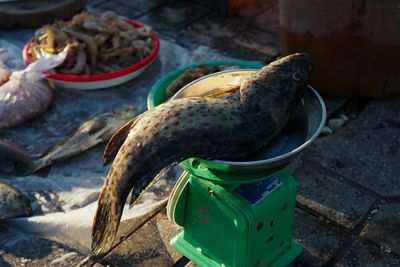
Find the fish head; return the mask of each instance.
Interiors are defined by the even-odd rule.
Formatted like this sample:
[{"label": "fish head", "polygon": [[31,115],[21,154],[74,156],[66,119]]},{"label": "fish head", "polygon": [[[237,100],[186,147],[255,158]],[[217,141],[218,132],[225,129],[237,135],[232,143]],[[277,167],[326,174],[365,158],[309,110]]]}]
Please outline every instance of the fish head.
[{"label": "fish head", "polygon": [[311,73],[312,65],[310,57],[306,54],[302,53],[296,53],[282,58],[268,65],[269,71],[272,75],[269,76],[277,86],[269,86],[269,90],[278,97],[283,97],[288,101],[292,101],[300,100],[304,94]]},{"label": "fish head", "polygon": [[271,63],[260,70],[252,77],[244,81],[241,86],[241,99],[250,111],[261,113],[271,113],[271,109],[276,113],[280,111],[283,114],[289,114],[297,105],[303,96],[305,92],[311,71],[312,66],[310,57],[306,54],[302,53],[296,53],[282,58]]}]

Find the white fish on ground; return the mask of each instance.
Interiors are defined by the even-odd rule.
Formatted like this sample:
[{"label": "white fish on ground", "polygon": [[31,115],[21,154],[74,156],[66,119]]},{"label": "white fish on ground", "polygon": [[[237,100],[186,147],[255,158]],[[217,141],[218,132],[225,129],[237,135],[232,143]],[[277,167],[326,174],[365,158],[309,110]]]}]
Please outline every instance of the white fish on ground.
[{"label": "white fish on ground", "polygon": [[32,215],[32,210],[29,198],[24,195],[21,191],[14,187],[10,185],[4,183],[0,183],[0,220],[8,219],[18,217],[24,217]]},{"label": "white fish on ground", "polygon": [[15,167],[16,175],[20,176],[32,174],[43,168],[77,155],[93,147],[102,142],[108,141],[111,137],[118,129],[135,116],[137,110],[132,106],[126,106],[98,115],[81,124],[78,128],[68,135],[66,139],[55,145],[41,157],[33,160],[22,161],[22,160],[16,162]]}]

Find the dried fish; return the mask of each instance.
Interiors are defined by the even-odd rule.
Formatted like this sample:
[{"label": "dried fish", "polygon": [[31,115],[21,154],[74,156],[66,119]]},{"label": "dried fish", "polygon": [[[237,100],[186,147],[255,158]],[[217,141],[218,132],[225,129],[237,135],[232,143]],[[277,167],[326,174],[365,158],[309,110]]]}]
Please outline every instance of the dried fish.
[{"label": "dried fish", "polygon": [[69,135],[65,140],[51,148],[45,155],[33,161],[19,162],[16,166],[16,175],[29,175],[45,167],[64,160],[79,154],[104,141],[108,141],[115,131],[123,125],[133,117],[135,116],[136,109],[131,106],[129,106],[101,114],[85,122]]},{"label": "dried fish", "polygon": [[8,219],[18,217],[32,216],[32,210],[31,206],[30,201],[21,191],[14,187],[10,185],[4,183],[0,183],[0,220]]}]

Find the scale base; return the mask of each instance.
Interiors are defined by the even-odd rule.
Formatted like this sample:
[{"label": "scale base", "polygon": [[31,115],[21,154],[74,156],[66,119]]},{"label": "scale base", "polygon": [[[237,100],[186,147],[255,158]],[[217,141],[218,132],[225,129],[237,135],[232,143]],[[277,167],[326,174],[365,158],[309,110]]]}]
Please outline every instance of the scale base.
[{"label": "scale base", "polygon": [[[226,266],[222,263],[218,263],[205,255],[201,253],[201,248],[195,248],[191,243],[187,242],[184,238],[184,233],[182,232],[173,238],[170,242],[171,246],[182,254],[188,258],[193,262],[200,267],[217,267]],[[292,239],[291,245],[288,249],[281,254],[272,262],[267,267],[283,267],[288,265],[297,257],[302,253],[303,247],[299,243]]]}]

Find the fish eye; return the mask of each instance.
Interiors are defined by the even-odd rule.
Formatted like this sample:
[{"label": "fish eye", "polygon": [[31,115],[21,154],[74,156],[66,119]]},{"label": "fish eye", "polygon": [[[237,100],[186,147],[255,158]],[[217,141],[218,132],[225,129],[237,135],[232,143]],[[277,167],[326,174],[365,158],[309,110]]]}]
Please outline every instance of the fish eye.
[{"label": "fish eye", "polygon": [[302,80],[302,75],[300,73],[296,72],[295,72],[293,73],[292,74],[292,78],[297,82],[301,82]]}]

